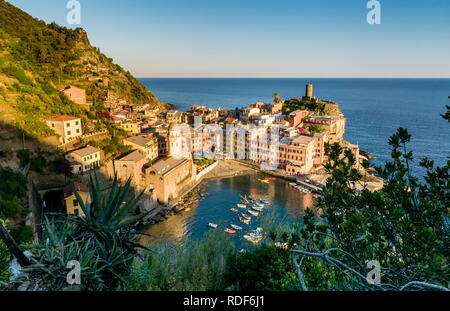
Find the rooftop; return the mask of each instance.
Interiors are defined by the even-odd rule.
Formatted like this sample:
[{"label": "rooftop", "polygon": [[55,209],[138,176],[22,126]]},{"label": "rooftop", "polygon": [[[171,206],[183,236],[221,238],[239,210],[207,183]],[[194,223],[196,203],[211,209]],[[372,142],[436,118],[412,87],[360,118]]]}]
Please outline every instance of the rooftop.
[{"label": "rooftop", "polygon": [[138,162],[147,157],[139,150],[136,150],[132,152],[119,159],[118,161],[125,161]]},{"label": "rooftop", "polygon": [[188,160],[184,159],[176,159],[172,157],[168,157],[157,162],[153,165],[153,168],[161,175],[166,175],[171,171],[186,161]]},{"label": "rooftop", "polygon": [[142,147],[146,147],[149,143],[152,143],[152,139],[148,137],[143,136],[142,135],[140,136],[129,137],[124,140],[140,146]]},{"label": "rooftop", "polygon": [[78,192],[88,193],[90,192],[88,187],[85,184],[76,182],[73,182],[64,187],[63,191],[64,195],[64,199],[65,199],[73,195],[75,190]]},{"label": "rooftop", "polygon": [[304,135],[300,136],[299,136],[293,139],[292,143],[295,144],[303,145],[307,145],[311,143],[314,139],[313,138],[308,136],[302,136]]},{"label": "rooftop", "polygon": [[87,147],[77,150],[76,150],[70,153],[74,153],[82,157],[90,155],[95,153],[100,152],[100,150],[96,148],[91,146],[87,146]]},{"label": "rooftop", "polygon": [[48,120],[48,121],[61,122],[76,120],[79,120],[80,118],[70,116],[66,115],[62,115]]}]

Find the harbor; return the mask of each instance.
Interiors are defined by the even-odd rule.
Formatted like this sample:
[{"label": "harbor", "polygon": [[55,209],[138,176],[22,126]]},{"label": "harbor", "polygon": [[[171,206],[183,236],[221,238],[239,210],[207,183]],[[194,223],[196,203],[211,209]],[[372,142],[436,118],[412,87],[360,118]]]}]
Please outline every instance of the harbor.
[{"label": "harbor", "polygon": [[187,197],[191,198],[183,210],[172,215],[166,220],[146,228],[145,232],[152,236],[144,238],[147,245],[154,243],[177,240],[181,240],[186,237],[191,238],[201,238],[208,230],[220,230],[228,233],[239,248],[251,247],[269,234],[267,228],[274,224],[292,224],[302,218],[306,209],[310,208],[317,212],[314,206],[316,201],[313,193],[304,193],[292,187],[289,181],[279,178],[273,178],[267,183],[262,183],[259,179],[266,180],[269,175],[256,171],[243,175],[206,180],[190,193]]}]

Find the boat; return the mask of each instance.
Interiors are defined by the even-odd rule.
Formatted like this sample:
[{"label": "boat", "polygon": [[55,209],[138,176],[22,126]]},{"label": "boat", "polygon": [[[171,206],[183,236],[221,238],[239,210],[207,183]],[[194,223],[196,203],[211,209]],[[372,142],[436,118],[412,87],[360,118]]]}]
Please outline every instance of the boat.
[{"label": "boat", "polygon": [[270,204],[270,202],[269,201],[264,199],[260,199],[260,202],[264,204]]},{"label": "boat", "polygon": [[257,201],[254,197],[250,196],[249,195],[248,200],[253,201]]},{"label": "boat", "polygon": [[289,184],[290,186],[295,187],[297,186],[297,184],[293,182]]},{"label": "boat", "polygon": [[242,218],[250,220],[252,218],[248,215],[243,213],[241,215]]},{"label": "boat", "polygon": [[235,230],[237,231],[241,231],[244,229],[242,227],[232,224],[230,224],[230,227]]},{"label": "boat", "polygon": [[272,177],[268,178],[266,178],[267,180],[272,181],[276,181],[276,178]]},{"label": "boat", "polygon": [[256,211],[257,212],[262,212],[263,210],[263,208],[258,206],[252,206],[252,209]]},{"label": "boat", "polygon": [[262,240],[256,237],[254,237],[250,235],[244,235],[244,237],[243,235],[244,239],[254,244],[257,244]]},{"label": "boat", "polygon": [[255,206],[263,208],[265,207],[264,204],[258,203],[254,203],[254,207]]},{"label": "boat", "polygon": [[307,189],[306,189],[302,191],[304,192],[302,193],[307,194],[311,194],[311,190]]},{"label": "boat", "polygon": [[228,228],[223,231],[226,233],[231,234],[235,234],[236,232],[236,231],[229,228]]},{"label": "boat", "polygon": [[271,182],[266,179],[257,179],[262,183],[270,184],[269,183]]},{"label": "boat", "polygon": [[229,209],[234,213],[238,213],[238,210],[234,208]]},{"label": "boat", "polygon": [[239,217],[239,220],[244,223],[247,224],[249,224],[250,220],[251,219],[242,218],[244,217]]},{"label": "boat", "polygon": [[247,205],[243,204],[237,204],[237,207],[242,209],[246,209],[247,207]]},{"label": "boat", "polygon": [[219,228],[218,227],[218,225],[213,223],[208,223],[208,225],[207,223],[208,227],[215,229]]},{"label": "boat", "polygon": [[254,211],[252,210],[248,210],[248,213],[253,216],[258,217],[259,216],[259,212]]}]

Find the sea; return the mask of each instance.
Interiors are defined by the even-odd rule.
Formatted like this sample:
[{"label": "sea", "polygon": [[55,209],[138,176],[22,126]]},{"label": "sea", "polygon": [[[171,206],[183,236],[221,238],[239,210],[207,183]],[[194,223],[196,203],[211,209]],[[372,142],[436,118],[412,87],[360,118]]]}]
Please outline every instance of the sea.
[{"label": "sea", "polygon": [[[407,128],[412,137],[408,148],[414,153],[413,174],[421,178],[426,173],[419,165],[420,158],[427,157],[438,165],[445,165],[450,155],[450,124],[439,115],[446,112],[446,105],[450,105],[450,79],[317,79],[289,78],[283,79],[261,78],[253,79],[247,78],[143,78],[139,81],[148,88],[161,101],[178,106],[180,111],[188,111],[192,105],[202,105],[212,108],[233,109],[237,107],[244,107],[256,102],[272,103],[273,93],[279,93],[282,99],[301,97],[305,94],[305,85],[311,82],[314,86],[314,95],[320,99],[336,101],[347,120],[345,140],[359,145],[362,150],[370,152],[375,158],[371,163],[382,166],[390,158],[391,150],[388,144],[389,137],[400,127]],[[175,236],[198,236],[207,230],[206,222],[232,221],[229,210],[241,194],[252,191],[260,195],[264,194],[267,186],[242,176],[218,181],[209,181],[206,185],[210,190],[208,195],[178,223],[180,233]],[[300,218],[309,201],[303,198],[303,194],[293,193],[287,182],[277,181],[273,195],[265,195],[274,202],[272,209],[278,211],[279,217],[287,217],[293,220]],[[173,226],[166,226],[153,232],[161,237],[172,236]],[[297,205],[298,211],[293,213],[293,205]],[[216,209],[224,212],[218,214]],[[207,217],[208,214],[216,217]]]}]

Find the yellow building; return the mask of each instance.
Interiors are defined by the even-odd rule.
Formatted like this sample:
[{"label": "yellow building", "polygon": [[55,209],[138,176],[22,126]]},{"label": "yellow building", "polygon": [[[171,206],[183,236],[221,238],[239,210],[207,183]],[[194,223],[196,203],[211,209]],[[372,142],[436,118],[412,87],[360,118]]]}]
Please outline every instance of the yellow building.
[{"label": "yellow building", "polygon": [[140,134],[141,132],[141,130],[139,126],[139,123],[135,122],[125,122],[120,124],[120,128],[121,128],[127,132],[134,134]]},{"label": "yellow building", "polygon": [[86,204],[86,202],[90,203],[90,195],[89,188],[85,184],[74,182],[64,187],[64,205],[66,209],[66,214],[69,215],[84,216],[84,213],[74,193],[74,189],[78,192],[84,203]]}]

